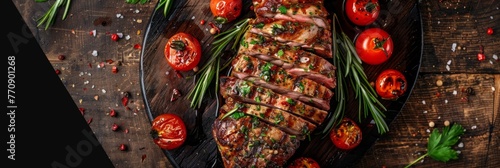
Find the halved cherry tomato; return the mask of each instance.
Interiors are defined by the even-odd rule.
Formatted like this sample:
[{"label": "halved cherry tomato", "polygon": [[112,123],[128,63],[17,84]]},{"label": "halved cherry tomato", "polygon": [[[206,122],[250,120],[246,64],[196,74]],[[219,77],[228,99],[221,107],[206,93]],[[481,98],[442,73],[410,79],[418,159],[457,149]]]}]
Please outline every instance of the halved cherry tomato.
[{"label": "halved cherry tomato", "polygon": [[361,60],[366,63],[372,65],[377,65],[385,62],[391,57],[393,52],[394,46],[392,39],[388,33],[384,30],[380,28],[370,28],[361,32],[356,38],[355,43],[355,47],[358,55]]},{"label": "halved cherry tomato", "polygon": [[346,14],[350,21],[357,25],[362,26],[366,26],[371,24],[378,18],[380,11],[380,7],[378,1],[379,0],[347,0],[345,4],[345,10]]},{"label": "halved cherry tomato", "polygon": [[210,0],[210,9],[215,19],[215,22],[222,24],[230,22],[234,20],[238,17],[240,16],[242,8],[242,0]]},{"label": "halved cherry tomato", "polygon": [[167,61],[170,66],[174,69],[180,71],[188,71],[192,69],[197,66],[201,58],[202,52],[201,46],[199,42],[196,38],[189,34],[182,32],[173,35],[167,42],[165,46],[164,54]]},{"label": "halved cherry tomato", "polygon": [[393,69],[387,69],[383,71],[378,75],[378,76],[375,83],[375,89],[377,93],[382,99],[391,100],[395,100],[397,99],[405,93],[407,89],[407,81],[405,77],[400,71]]},{"label": "halved cherry tomato", "polygon": [[349,118],[343,118],[341,122],[341,123],[332,129],[330,133],[330,138],[336,147],[344,150],[348,150],[352,149],[356,147],[361,143],[362,137],[362,132],[360,128],[357,124],[356,122]]},{"label": "halved cherry tomato", "polygon": [[166,113],[159,115],[153,120],[151,129],[150,133],[153,138],[154,143],[158,145],[161,149],[171,150],[179,147],[185,142],[187,135],[186,127],[182,119],[178,116],[174,114],[170,113]]},{"label": "halved cherry tomato", "polygon": [[290,168],[320,168],[319,164],[314,159],[307,157],[300,157],[296,159],[287,167]]}]

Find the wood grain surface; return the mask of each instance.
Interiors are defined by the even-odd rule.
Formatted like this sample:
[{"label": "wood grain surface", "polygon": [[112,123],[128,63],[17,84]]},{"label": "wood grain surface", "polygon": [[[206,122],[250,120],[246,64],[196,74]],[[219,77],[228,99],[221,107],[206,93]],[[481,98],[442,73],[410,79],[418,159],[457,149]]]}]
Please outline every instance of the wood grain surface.
[{"label": "wood grain surface", "polygon": [[[353,167],[403,167],[425,152],[430,129],[429,121],[436,122],[435,128],[442,128],[444,121],[456,122],[462,124],[466,131],[459,141],[462,145],[453,147],[460,151],[459,159],[443,163],[427,158],[413,167],[500,167],[500,148],[499,111],[500,93],[496,90],[500,89],[500,61],[494,59],[494,54],[500,55],[500,0],[438,0],[421,0],[418,4],[422,17],[424,34],[422,62],[417,82],[407,104],[390,126],[390,131],[378,140]],[[55,69],[61,70],[60,78],[65,85],[78,107],[85,109],[84,119],[91,120],[90,125],[115,167],[153,167],[172,167],[162,151],[149,139],[149,130],[150,124],[140,90],[139,75],[141,50],[133,47],[142,44],[147,25],[157,1],[151,1],[145,4],[128,4],[124,1],[73,1],[67,20],[59,20],[48,30],[36,26],[36,20],[47,10],[54,1],[39,3],[32,1],[13,0],[28,26]],[[115,42],[110,39],[110,33],[122,33],[131,39],[123,38]],[[476,57],[482,44],[487,59],[479,62]],[[120,101],[126,92],[130,95],[129,103],[124,107]],[[467,96],[462,90],[470,86],[476,94]],[[120,151],[118,147],[122,142],[130,147],[126,152]],[[119,124],[122,129],[115,132],[110,129],[113,123]],[[208,13],[207,7],[192,5],[203,13]],[[496,32],[492,35],[487,35],[485,30],[491,26]],[[111,109],[119,114],[115,117],[108,116]],[[112,73],[112,66],[117,66],[118,73]],[[89,34],[93,29],[98,33],[95,37]],[[440,87],[435,84],[438,80],[444,81]],[[58,55],[65,55],[66,59],[59,60]],[[91,55],[94,50],[98,52],[97,56]],[[452,52],[452,47],[455,42],[457,47]],[[200,18],[195,18],[194,22],[198,22]]]}]

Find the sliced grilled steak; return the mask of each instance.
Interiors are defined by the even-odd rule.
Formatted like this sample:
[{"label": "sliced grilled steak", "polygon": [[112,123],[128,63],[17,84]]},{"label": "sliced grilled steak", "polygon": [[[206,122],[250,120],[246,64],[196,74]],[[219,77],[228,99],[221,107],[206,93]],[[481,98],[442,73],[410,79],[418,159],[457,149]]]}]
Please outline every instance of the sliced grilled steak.
[{"label": "sliced grilled steak", "polygon": [[283,167],[289,158],[293,155],[300,145],[300,141],[293,136],[288,134],[276,127],[261,121],[257,118],[246,115],[241,116],[237,115],[232,115],[223,119],[220,118],[228,111],[221,109],[220,112],[221,113],[220,117],[216,119],[212,127],[212,133],[221,155],[224,167],[230,168],[249,167]]},{"label": "sliced grilled steak", "polygon": [[310,79],[290,74],[284,69],[276,65],[269,62],[265,61],[252,57],[238,55],[242,57],[237,57],[233,59],[232,66],[232,75],[242,79],[251,81],[258,85],[266,87],[271,89],[276,92],[281,93],[298,94],[296,95],[313,98],[318,98],[329,102],[333,95],[333,91],[326,87]]},{"label": "sliced grilled steak", "polygon": [[311,23],[323,28],[330,29],[330,26],[325,18],[330,14],[322,4],[323,2],[296,3],[282,4],[275,0],[253,0],[254,11],[257,16],[256,18],[258,21],[269,22],[273,20],[287,20],[295,22],[302,22]]},{"label": "sliced grilled steak", "polygon": [[332,58],[332,35],[330,30],[320,27],[314,24],[303,22],[296,22],[285,20],[275,20],[269,23],[257,22],[257,20],[251,20],[250,23],[252,26],[249,30],[250,32],[258,34],[272,38],[279,42],[292,46],[298,46],[311,51],[323,57],[328,58]]},{"label": "sliced grilled steak", "polygon": [[223,76],[225,77],[220,77],[220,93],[224,99],[232,98],[239,101],[244,102],[280,109],[300,116],[307,120],[317,124],[322,124],[328,114],[328,112],[319,108],[306,104],[303,102],[294,100],[290,95],[286,94],[279,94],[272,91],[272,90],[254,85],[252,83],[233,77],[227,77]]},{"label": "sliced grilled steak", "polygon": [[336,67],[325,59],[311,52],[304,51],[298,47],[293,47],[279,43],[270,38],[257,34],[246,32],[244,36],[238,52],[239,54],[248,55],[270,62],[283,68],[289,73],[293,75],[302,76],[308,78],[324,85],[327,87],[332,89],[336,87],[336,82],[335,73]]},{"label": "sliced grilled steak", "polygon": [[315,130],[317,126],[309,121],[302,118],[286,111],[262,105],[245,103],[235,100],[231,98],[227,98],[226,103],[221,107],[226,111],[233,111],[237,113],[242,113],[256,117],[270,124],[278,127],[287,133],[297,136],[298,139],[302,140]]}]

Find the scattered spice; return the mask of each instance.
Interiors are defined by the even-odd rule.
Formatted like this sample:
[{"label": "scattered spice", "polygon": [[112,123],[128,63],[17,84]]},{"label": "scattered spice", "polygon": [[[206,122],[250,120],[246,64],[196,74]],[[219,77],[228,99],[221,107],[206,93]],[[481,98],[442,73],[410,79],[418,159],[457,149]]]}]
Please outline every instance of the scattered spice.
[{"label": "scattered spice", "polygon": [[111,59],[109,59],[105,61],[109,64],[111,64],[115,62]]},{"label": "scattered spice", "polygon": [[135,44],[134,47],[134,49],[141,49],[142,48],[140,44]]},{"label": "scattered spice", "polygon": [[146,157],[146,154],[143,154],[141,158],[141,162],[145,162],[144,161]]},{"label": "scattered spice", "polygon": [[440,79],[439,78],[436,82],[437,87],[438,86],[442,86],[443,85],[443,81]]},{"label": "scattered spice", "polygon": [[127,145],[123,144],[121,144],[120,143],[119,150],[124,151],[126,151],[128,149]]},{"label": "scattered spice", "polygon": [[204,25],[206,21],[203,19],[200,21],[200,25]]},{"label": "scattered spice", "polygon": [[173,71],[175,72],[177,77],[179,78],[183,78],[182,74],[178,71],[177,70]]},{"label": "scattered spice", "polygon": [[89,118],[87,121],[88,125],[89,124],[92,122],[93,118]]},{"label": "scattered spice", "polygon": [[492,35],[494,32],[493,28],[492,27],[488,27],[487,29],[487,33],[488,35]]},{"label": "scattered spice", "polygon": [[130,95],[128,92],[124,92],[123,95],[122,100],[121,98],[122,104],[123,106],[127,106],[128,104],[128,102]]},{"label": "scattered spice", "polygon": [[109,113],[109,114],[111,117],[115,117],[117,114],[115,110],[113,109],[111,109]]},{"label": "scattered spice", "polygon": [[181,94],[179,90],[174,88],[173,91],[173,93],[172,93],[170,101],[172,102],[178,99],[181,95]]},{"label": "scattered spice", "polygon": [[433,128],[435,125],[436,124],[432,121],[429,122],[429,127]]},{"label": "scattered spice", "polygon": [[444,120],[444,126],[449,126],[450,125],[450,121],[446,120],[445,122]]},{"label": "scattered spice", "polygon": [[118,41],[119,38],[118,34],[114,33],[112,34],[110,35],[112,36],[110,36],[113,41]]},{"label": "scattered spice", "polygon": [[477,59],[480,61],[484,61],[485,59],[485,55],[482,53],[478,53],[477,55]]},{"label": "scattered spice", "polygon": [[58,55],[58,60],[65,60],[65,55]]},{"label": "scattered spice", "polygon": [[124,131],[124,133],[129,133],[129,131],[127,127]]},{"label": "scattered spice", "polygon": [[61,72],[59,69],[56,69],[55,72],[58,76]]},{"label": "scattered spice", "polygon": [[96,35],[96,30],[95,29],[89,32],[90,35],[95,37]]},{"label": "scattered spice", "polygon": [[207,23],[211,26],[210,33],[212,34],[216,34],[220,33],[220,29],[212,22]]},{"label": "scattered spice", "polygon": [[95,95],[94,98],[96,101],[100,98],[99,97],[98,95]]},{"label": "scattered spice", "polygon": [[463,89],[464,94],[465,92],[467,96],[475,95],[475,92],[473,88],[471,87],[467,87],[464,91]]},{"label": "scattered spice", "polygon": [[80,113],[83,115],[85,114],[85,109],[83,108],[79,108]]},{"label": "scattered spice", "polygon": [[119,128],[119,126],[115,123],[113,123],[112,128],[111,127],[112,131],[117,131]]},{"label": "scattered spice", "polygon": [[117,67],[115,66],[113,66],[112,69],[112,73],[116,74],[118,71]]}]

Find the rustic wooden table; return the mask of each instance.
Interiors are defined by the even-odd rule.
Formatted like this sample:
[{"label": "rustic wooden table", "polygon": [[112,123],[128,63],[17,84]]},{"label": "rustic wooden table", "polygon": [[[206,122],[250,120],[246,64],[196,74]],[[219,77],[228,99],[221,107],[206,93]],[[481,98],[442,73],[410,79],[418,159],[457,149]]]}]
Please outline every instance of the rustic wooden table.
[{"label": "rustic wooden table", "polygon": [[[500,88],[500,63],[498,59],[500,52],[500,1],[494,0],[475,1],[471,0],[421,0],[419,4],[424,30],[424,51],[418,80],[408,101],[399,115],[390,126],[390,131],[379,139],[365,154],[355,167],[403,167],[426,152],[427,139],[432,129],[428,122],[435,122],[435,128],[442,128],[445,121],[458,122],[467,130],[454,148],[460,152],[459,159],[443,163],[428,158],[414,167],[500,167],[500,92],[494,90]],[[36,20],[48,10],[53,2],[39,3],[32,1],[13,0],[16,6],[54,68],[60,71],[60,77],[77,106],[85,111],[84,119],[91,120],[90,126],[94,132],[115,167],[172,167],[163,153],[149,137],[150,123],[146,114],[139,83],[140,49],[144,32],[157,1],[151,1],[144,4],[128,4],[125,0],[117,1],[72,1],[68,17],[64,20],[60,20],[60,16],[53,26],[47,30],[36,26]],[[131,95],[129,103],[125,108],[120,101],[125,94]],[[486,60],[478,61],[477,56],[482,45]],[[117,41],[112,41],[110,37],[114,32],[124,36]],[[120,151],[119,146],[122,142],[130,146],[127,152]],[[491,27],[496,31],[492,36],[486,33],[487,27]],[[120,125],[120,131],[111,131],[113,123]],[[475,94],[467,94],[466,89],[471,87]],[[118,114],[115,118],[109,115],[113,109]],[[200,10],[208,10],[207,6],[199,6]],[[442,85],[437,85],[438,81],[442,81]],[[60,60],[62,54],[66,58]]]}]

